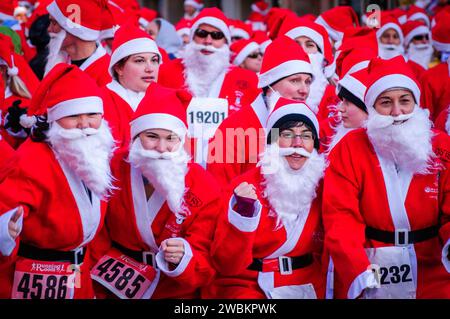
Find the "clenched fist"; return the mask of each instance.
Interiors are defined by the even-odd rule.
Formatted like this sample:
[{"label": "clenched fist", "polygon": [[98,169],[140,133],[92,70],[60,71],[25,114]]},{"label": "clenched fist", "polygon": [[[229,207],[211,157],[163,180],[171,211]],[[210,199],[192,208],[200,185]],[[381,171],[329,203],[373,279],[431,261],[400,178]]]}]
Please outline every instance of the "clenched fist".
[{"label": "clenched fist", "polygon": [[243,198],[247,198],[255,200],[257,199],[256,191],[256,187],[253,185],[246,182],[243,182],[234,189],[234,191],[235,195],[236,195]]}]

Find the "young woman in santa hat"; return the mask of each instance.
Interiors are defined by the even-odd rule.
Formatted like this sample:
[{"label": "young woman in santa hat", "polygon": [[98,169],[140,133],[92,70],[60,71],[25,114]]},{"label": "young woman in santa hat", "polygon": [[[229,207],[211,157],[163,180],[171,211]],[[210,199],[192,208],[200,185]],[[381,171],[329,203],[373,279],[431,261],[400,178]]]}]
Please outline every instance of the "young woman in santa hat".
[{"label": "young woman in santa hat", "polygon": [[0,297],[18,299],[82,299],[94,297],[91,279],[89,274],[90,264],[88,243],[94,238],[102,226],[106,208],[105,200],[113,188],[109,161],[113,155],[114,141],[107,123],[103,119],[103,105],[100,91],[96,85],[95,81],[77,67],[60,63],[51,70],[34,95],[29,113],[38,116],[41,122],[32,129],[37,132],[19,148],[15,168],[0,185],[0,282]]},{"label": "young woman in santa hat", "polygon": [[319,124],[314,112],[304,103],[279,97],[268,118],[266,126],[266,149],[262,154],[257,167],[234,179],[226,190],[226,205],[218,220],[212,251],[214,264],[218,271],[218,277],[208,289],[208,297],[217,298],[243,298],[298,299],[325,298],[326,269],[323,262],[323,232],[321,220],[321,183],[326,164],[324,157],[318,154],[319,144]]},{"label": "young woman in santa hat", "polygon": [[381,24],[376,33],[378,41],[379,51],[379,56],[384,59],[389,59],[394,57],[398,55],[404,55],[404,38],[403,33],[398,21],[395,17],[391,16],[386,13],[381,16]]},{"label": "young woman in santa hat", "polygon": [[131,147],[118,153],[112,164],[113,173],[117,179],[119,188],[109,202],[106,225],[101,235],[93,246],[98,262],[92,270],[92,277],[98,284],[96,289],[98,298],[115,296],[128,299],[171,298],[200,298],[200,288],[210,283],[215,273],[210,260],[210,247],[213,237],[217,213],[222,209],[219,189],[212,177],[197,164],[190,162],[190,158],[184,147],[187,132],[186,107],[191,97],[183,91],[177,91],[152,83],[131,121]]},{"label": "young woman in santa hat", "polygon": [[323,217],[325,229],[325,245],[330,252],[335,266],[335,296],[339,298],[450,298],[450,262],[449,257],[450,235],[450,198],[447,191],[449,187],[449,161],[450,139],[447,135],[432,130],[432,123],[428,117],[428,112],[420,107],[420,89],[415,77],[401,56],[388,60],[373,58],[368,67],[369,75],[364,101],[368,111],[368,119],[364,129],[355,130],[347,134],[334,148],[329,157],[330,164],[325,174],[323,200]]},{"label": "young woman in santa hat", "polygon": [[150,36],[145,32],[130,24],[125,24],[116,31],[113,43],[109,71],[113,79],[103,90],[105,94],[106,111],[105,116],[110,123],[119,146],[128,145],[130,135],[129,123],[133,114],[144,96],[146,90],[151,83],[158,80],[159,69],[162,59],[161,55],[156,44]]},{"label": "young woman in santa hat", "polygon": [[258,44],[251,40],[242,39],[237,41],[232,44],[230,48],[232,52],[232,56],[231,60],[232,64],[236,65],[248,70],[252,71],[256,73],[260,72],[261,68],[262,60],[263,55]]}]

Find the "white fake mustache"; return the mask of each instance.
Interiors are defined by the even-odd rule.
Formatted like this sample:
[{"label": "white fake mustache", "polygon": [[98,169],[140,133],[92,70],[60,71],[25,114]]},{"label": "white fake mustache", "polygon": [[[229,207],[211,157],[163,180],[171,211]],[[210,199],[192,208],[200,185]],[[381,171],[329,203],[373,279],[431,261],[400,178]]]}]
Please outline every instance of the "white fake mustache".
[{"label": "white fake mustache", "polygon": [[62,138],[73,140],[83,138],[98,134],[98,129],[90,128],[86,128],[82,129],[69,129],[61,130],[59,133]]},{"label": "white fake mustache", "polygon": [[287,156],[291,155],[296,154],[309,158],[311,157],[311,153],[310,153],[303,148],[302,147],[298,147],[292,148],[294,147],[290,147],[286,148],[279,148],[279,152],[280,156]]},{"label": "white fake mustache", "polygon": [[153,159],[157,159],[170,160],[180,155],[178,151],[170,152],[162,152],[162,153],[155,150],[145,150],[145,153],[147,157]]}]

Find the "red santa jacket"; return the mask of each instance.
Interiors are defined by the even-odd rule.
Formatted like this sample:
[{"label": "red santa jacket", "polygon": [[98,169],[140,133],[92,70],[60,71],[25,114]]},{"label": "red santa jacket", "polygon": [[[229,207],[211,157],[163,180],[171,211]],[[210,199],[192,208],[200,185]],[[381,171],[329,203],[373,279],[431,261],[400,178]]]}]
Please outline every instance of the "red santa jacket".
[{"label": "red santa jacket", "polygon": [[[442,110],[439,115],[434,122],[435,126],[435,129],[439,130],[448,134],[450,133],[447,129],[448,113],[449,112],[448,108],[443,110]],[[450,108],[450,105],[449,106]]]},{"label": "red santa jacket", "polygon": [[15,152],[11,146],[4,140],[3,140],[0,135],[0,183],[5,178],[12,169],[15,164],[16,159],[15,156]]},{"label": "red santa jacket", "polygon": [[227,187],[231,180],[238,176],[255,167],[258,161],[258,155],[264,150],[266,136],[264,128],[267,120],[268,111],[262,95],[259,95],[255,101],[249,106],[245,106],[239,111],[234,113],[224,120],[216,131],[215,136],[210,140],[208,157],[207,170],[212,173],[223,189]]},{"label": "red santa jacket", "polygon": [[109,70],[110,57],[107,53],[103,46],[99,45],[96,50],[79,68],[84,71],[94,79],[99,87],[102,87],[110,83],[112,79],[109,73],[108,68]]},{"label": "red santa jacket", "polygon": [[[165,200],[155,191],[149,200],[153,205],[148,205],[145,193],[143,179],[141,172],[127,163],[127,153],[123,149],[113,161],[112,166],[113,175],[117,178],[119,188],[109,202],[105,226],[102,236],[95,240],[92,246],[95,252],[95,259],[100,258],[109,248],[111,241],[116,242],[122,246],[135,251],[150,251],[157,253],[162,241],[172,237],[171,228],[175,222],[175,214],[171,212]],[[179,265],[171,274],[167,275],[166,270],[162,270],[158,284],[152,298],[199,298],[200,288],[210,283],[215,273],[210,260],[210,248],[216,224],[216,220],[222,205],[218,187],[211,176],[197,164],[191,163],[185,179],[186,188],[185,201],[191,213],[182,224],[182,230],[178,237],[184,238],[192,251],[192,256],[185,255]]]},{"label": "red santa jacket", "polygon": [[[313,201],[302,232],[300,222],[290,232],[283,225],[276,229],[276,218],[269,216],[270,205],[263,195],[263,189],[261,183],[263,179],[259,168],[255,168],[233,180],[225,195],[226,203],[219,219],[212,249],[214,264],[218,271],[218,276],[204,294],[207,298],[266,298],[265,293],[258,284],[258,280],[264,285],[275,287],[294,285],[312,284],[318,298],[323,298],[325,293],[326,269],[324,269],[322,260],[323,234],[321,216],[321,186],[317,192],[317,196]],[[313,262],[309,266],[293,270],[291,274],[282,274],[278,272],[262,272],[246,269],[252,262],[254,258],[266,258],[274,254],[282,256],[299,256],[307,254],[313,254]],[[244,181],[255,186],[259,203],[258,208],[260,217],[246,218],[241,216],[233,210],[233,189]]]},{"label": "red santa jacket", "polygon": [[[244,105],[250,104],[255,98],[258,92],[256,89],[258,81],[256,74],[254,72],[234,66],[230,66],[228,71],[226,74],[222,84],[218,98],[227,98],[229,105],[229,115],[238,110]],[[174,59],[167,63],[163,63],[160,68],[159,74],[158,83],[164,86],[177,89],[184,88],[188,89],[186,82],[185,84],[184,71],[185,69],[181,59]]]},{"label": "red santa jacket", "polygon": [[[358,279],[366,272],[370,263],[365,248],[390,247],[394,245],[366,238],[365,232],[366,226],[386,231],[394,232],[394,217],[399,213],[391,211],[389,204],[385,181],[379,160],[367,136],[365,129],[358,129],[348,133],[335,147],[329,156],[329,166],[325,174],[323,200],[323,216],[325,231],[325,245],[330,252],[335,266],[335,297],[340,298],[356,298],[364,288]],[[406,193],[406,199],[404,203],[411,230],[417,230],[440,224],[439,236],[414,244],[414,248],[417,262],[417,298],[450,298],[450,262],[445,269],[441,259],[442,245],[449,245],[450,231],[450,188],[448,167],[450,159],[450,137],[437,131],[433,141],[433,150],[439,157],[435,160],[443,165],[440,170],[427,175],[413,175]]]},{"label": "red santa jacket", "polygon": [[434,121],[440,113],[450,105],[450,62],[444,62],[426,71],[423,75],[420,80],[422,90],[421,91],[421,106],[430,109],[430,118]]},{"label": "red santa jacket", "polygon": [[[0,219],[8,211],[21,205],[24,209],[23,226],[12,254],[6,257],[0,254],[0,298],[10,298],[14,273],[14,269],[19,243],[25,243],[43,249],[49,249],[63,251],[69,251],[85,245],[94,238],[103,223],[106,206],[92,193],[92,204],[80,179],[63,163],[57,160],[51,148],[45,143],[37,143],[28,139],[17,152],[18,159],[15,169],[3,182],[0,186]],[[89,249],[81,267],[81,288],[75,288],[74,298],[90,298],[94,297],[89,271]],[[2,224],[9,222],[9,218],[1,220]],[[5,240],[0,244],[5,246]]]}]

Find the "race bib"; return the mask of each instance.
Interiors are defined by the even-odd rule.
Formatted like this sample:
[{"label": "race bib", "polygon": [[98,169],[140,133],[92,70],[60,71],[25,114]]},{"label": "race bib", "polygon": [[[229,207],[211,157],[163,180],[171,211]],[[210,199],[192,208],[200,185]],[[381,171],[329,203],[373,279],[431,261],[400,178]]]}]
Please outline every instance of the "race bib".
[{"label": "race bib", "polygon": [[228,115],[228,103],[226,99],[214,98],[192,98],[192,99],[187,109],[187,118],[190,137],[206,140],[210,139],[214,134],[217,128]]},{"label": "race bib", "polygon": [[159,278],[159,271],[155,270],[151,265],[140,263],[132,258],[125,255],[116,249],[112,248],[106,255],[102,257],[96,265],[92,268],[91,277],[99,283],[117,296],[122,299],[143,299],[150,298],[156,288]]},{"label": "race bib", "polygon": [[366,290],[362,298],[373,299],[414,299],[416,296],[416,286],[413,279],[413,271],[411,265],[409,252],[407,247],[382,247],[380,248],[367,248],[366,252],[371,263],[371,269],[374,271],[379,287]]},{"label": "race bib", "polygon": [[11,299],[73,299],[75,287],[80,287],[80,272],[78,266],[65,262],[53,262],[32,260],[22,257],[18,257],[15,267],[14,278]]},{"label": "race bib", "polygon": [[314,288],[312,284],[306,284],[302,285],[292,285],[286,286],[276,287],[270,291],[269,291],[268,295],[269,295],[271,299],[317,299],[317,296],[315,292]]}]

